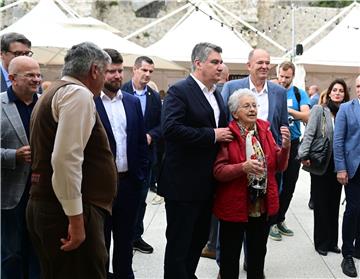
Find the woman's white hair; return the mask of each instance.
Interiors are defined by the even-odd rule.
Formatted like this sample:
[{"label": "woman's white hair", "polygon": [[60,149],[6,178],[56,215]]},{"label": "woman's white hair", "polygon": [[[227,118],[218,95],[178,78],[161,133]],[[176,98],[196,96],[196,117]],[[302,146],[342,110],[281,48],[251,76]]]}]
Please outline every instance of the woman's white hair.
[{"label": "woman's white hair", "polygon": [[257,98],[255,94],[250,89],[246,88],[242,88],[235,91],[233,93],[229,98],[228,103],[229,110],[231,114],[235,113],[238,109],[240,104],[240,100],[244,97],[250,97],[254,99],[257,105]]}]

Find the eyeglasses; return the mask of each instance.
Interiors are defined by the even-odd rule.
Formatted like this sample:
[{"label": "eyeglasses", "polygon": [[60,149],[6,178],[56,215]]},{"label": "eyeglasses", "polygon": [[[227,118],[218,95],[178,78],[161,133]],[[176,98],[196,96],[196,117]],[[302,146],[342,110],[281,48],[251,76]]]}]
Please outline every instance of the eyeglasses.
[{"label": "eyeglasses", "polygon": [[256,110],[258,109],[259,105],[254,103],[255,104],[246,104],[242,106],[240,106],[238,107],[248,111],[252,108]]},{"label": "eyeglasses", "polygon": [[42,79],[42,75],[40,74],[30,73],[26,73],[28,74],[14,74],[14,76],[18,76],[23,77],[30,79],[32,79],[32,80],[36,78],[37,79]]},{"label": "eyeglasses", "polygon": [[31,57],[33,56],[33,52],[31,51],[6,51],[12,54],[16,57],[21,56],[26,56]]}]

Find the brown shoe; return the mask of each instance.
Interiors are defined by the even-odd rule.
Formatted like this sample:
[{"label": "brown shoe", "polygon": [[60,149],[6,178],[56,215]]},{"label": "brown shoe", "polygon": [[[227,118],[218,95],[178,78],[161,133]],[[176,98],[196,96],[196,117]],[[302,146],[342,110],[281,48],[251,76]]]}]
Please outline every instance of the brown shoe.
[{"label": "brown shoe", "polygon": [[215,250],[211,250],[206,246],[205,246],[202,251],[201,256],[202,257],[213,259],[216,259],[216,252]]}]

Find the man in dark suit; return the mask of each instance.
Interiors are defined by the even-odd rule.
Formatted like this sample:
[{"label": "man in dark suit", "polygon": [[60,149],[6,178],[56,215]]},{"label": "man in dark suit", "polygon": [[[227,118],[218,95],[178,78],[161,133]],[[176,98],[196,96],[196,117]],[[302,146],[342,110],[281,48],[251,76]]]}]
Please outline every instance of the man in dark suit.
[{"label": "man in dark suit", "polygon": [[140,202],[142,188],[146,178],[147,172],[147,145],[143,119],[140,102],[137,98],[121,90],[120,90],[123,77],[123,60],[121,55],[115,49],[105,49],[113,61],[106,70],[104,88],[101,96],[95,99],[96,107],[108,137],[111,149],[114,155],[118,173],[117,196],[113,204],[112,217],[108,216],[105,225],[105,240],[107,248],[109,251],[111,238],[111,230],[113,233],[113,241],[114,245],[113,256],[113,274],[114,278],[123,278],[130,279],[134,278],[132,267],[132,245],[136,220]]},{"label": "man in dark suit", "polygon": [[14,32],[10,32],[12,33],[7,33],[1,36],[1,63],[0,67],[1,73],[1,92],[6,91],[9,86],[10,88],[11,82],[8,76],[8,69],[10,62],[14,57],[21,56],[27,56],[31,57],[33,53],[30,49],[31,49],[31,43],[24,35]]},{"label": "man in dark suit", "polygon": [[144,118],[145,130],[147,139],[148,149],[147,148],[149,162],[148,169],[148,176],[142,190],[139,211],[136,223],[134,240],[132,249],[149,254],[153,252],[153,247],[144,241],[142,237],[143,231],[144,233],[143,221],[146,209],[146,199],[152,178],[152,168],[156,161],[156,145],[161,136],[160,119],[161,121],[161,102],[159,93],[155,91],[147,85],[151,79],[151,76],[154,70],[154,64],[151,58],[144,56],[140,56],[135,61],[133,69],[133,79],[123,85],[122,90],[131,94],[140,99],[142,112]]},{"label": "man in dark suit", "polygon": [[214,163],[218,149],[218,142],[230,142],[233,137],[227,126],[224,103],[219,92],[216,91],[216,84],[220,79],[220,75],[223,68],[221,55],[222,49],[215,45],[208,43],[199,43],[194,48],[191,55],[192,67],[192,74],[184,80],[177,83],[169,88],[167,96],[164,101],[162,117],[162,130],[165,142],[165,155],[160,173],[158,193],[165,198],[165,204],[167,219],[167,227],[166,232],[167,242],[165,254],[164,278],[178,279],[185,279],[196,278],[195,273],[202,250],[208,238],[215,182],[212,172]]},{"label": "man in dark suit", "polygon": [[[277,143],[281,146],[281,138],[280,127],[284,125],[288,126],[288,119],[287,98],[286,89],[279,85],[267,80],[269,71],[270,61],[270,56],[268,52],[262,49],[254,49],[249,54],[247,65],[250,75],[245,78],[237,80],[232,80],[226,83],[225,84],[221,93],[226,105],[231,94],[236,90],[242,88],[248,88],[254,92],[257,96],[259,106],[258,111],[258,118],[269,121],[271,126],[270,127],[273,135]],[[227,109],[228,121],[231,117]]]}]

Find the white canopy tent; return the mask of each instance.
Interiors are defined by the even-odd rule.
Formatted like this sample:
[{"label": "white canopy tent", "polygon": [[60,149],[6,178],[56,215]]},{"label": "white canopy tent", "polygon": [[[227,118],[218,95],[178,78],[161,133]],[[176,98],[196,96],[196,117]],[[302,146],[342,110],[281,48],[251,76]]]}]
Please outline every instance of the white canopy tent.
[{"label": "white canopy tent", "polygon": [[360,4],[355,2],[354,2],[351,9],[339,24],[317,43],[307,50],[305,50],[304,54],[296,58],[296,63],[303,64],[307,72],[321,72],[328,73],[326,72],[349,73],[360,74],[360,53],[359,49],[360,41]]},{"label": "white canopy tent", "polygon": [[[223,50],[222,57],[231,70],[242,70],[246,69],[245,65],[248,55],[252,48],[242,37],[241,35],[225,25],[221,25],[222,20],[219,19],[212,8],[205,1],[199,1],[196,6],[198,7],[198,11],[194,6],[190,7],[188,13],[177,23],[170,30],[164,37],[157,42],[147,48],[148,52],[174,61],[189,69],[191,58],[191,52],[194,46],[200,42],[210,42],[215,44],[221,46]],[[211,16],[213,20],[208,17]]]},{"label": "white canopy tent", "polygon": [[86,41],[91,41],[103,48],[116,48],[120,53],[143,54],[145,49],[113,33],[115,29],[104,23],[93,18],[83,18],[69,17],[55,4],[53,0],[41,0],[32,10],[10,26],[0,31],[0,35],[10,32],[18,32],[23,34],[31,40],[34,53],[34,57],[40,64],[49,65],[47,64],[56,65],[63,64],[63,59],[67,49],[76,44]]}]

